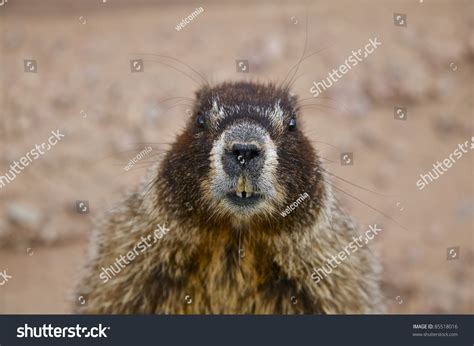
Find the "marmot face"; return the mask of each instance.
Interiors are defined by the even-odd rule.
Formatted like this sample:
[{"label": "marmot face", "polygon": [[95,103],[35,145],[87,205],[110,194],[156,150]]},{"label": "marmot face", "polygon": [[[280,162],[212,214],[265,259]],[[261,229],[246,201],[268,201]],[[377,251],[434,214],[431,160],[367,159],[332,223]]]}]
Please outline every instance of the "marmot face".
[{"label": "marmot face", "polygon": [[[317,168],[319,163],[312,147],[301,131],[297,117],[298,110],[295,97],[289,95],[287,90],[271,85],[266,85],[245,82],[225,83],[212,88],[206,87],[197,92],[192,118],[188,122],[186,128],[170,151],[164,165],[164,176],[167,177],[168,192],[176,197],[179,191],[187,191],[188,195],[179,203],[186,205],[198,200],[195,210],[200,210],[206,219],[226,218],[232,221],[256,221],[282,217],[278,212],[296,200],[300,194],[307,193],[313,197],[318,189]],[[180,179],[171,176],[173,171],[175,175],[180,175]]]}]

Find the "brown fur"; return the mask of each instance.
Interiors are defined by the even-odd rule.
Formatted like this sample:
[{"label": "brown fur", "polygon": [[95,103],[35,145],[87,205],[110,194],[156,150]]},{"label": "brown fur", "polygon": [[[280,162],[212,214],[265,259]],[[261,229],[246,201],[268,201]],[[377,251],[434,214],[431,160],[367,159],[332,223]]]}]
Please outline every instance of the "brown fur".
[{"label": "brown fur", "polygon": [[[162,160],[150,169],[149,175],[138,191],[106,216],[99,227],[92,245],[93,254],[76,294],[85,296],[88,302],[77,311],[85,313],[107,313],[180,314],[197,313],[212,314],[373,313],[381,310],[381,297],[377,280],[378,265],[368,247],[361,248],[349,257],[330,275],[317,284],[311,278],[312,269],[324,266],[324,260],[343,250],[357,234],[356,228],[335,202],[328,180],[315,151],[300,129],[292,133],[284,133],[265,123],[278,148],[279,164],[276,178],[281,188],[284,201],[275,206],[276,211],[237,222],[232,216],[219,210],[208,198],[210,166],[209,152],[219,132],[218,128],[206,128],[204,132],[197,129],[193,117]],[[279,98],[288,117],[297,111],[296,100],[284,90],[273,86],[248,83],[236,83],[201,89],[198,93],[194,113],[205,111],[212,107],[212,97],[216,95],[223,104],[253,103],[260,107]],[[141,237],[152,233],[158,224],[165,224],[170,232],[105,284],[99,278],[100,268],[112,265],[116,258],[127,253],[139,242]],[[311,196],[285,218],[278,214],[305,192]]]}]

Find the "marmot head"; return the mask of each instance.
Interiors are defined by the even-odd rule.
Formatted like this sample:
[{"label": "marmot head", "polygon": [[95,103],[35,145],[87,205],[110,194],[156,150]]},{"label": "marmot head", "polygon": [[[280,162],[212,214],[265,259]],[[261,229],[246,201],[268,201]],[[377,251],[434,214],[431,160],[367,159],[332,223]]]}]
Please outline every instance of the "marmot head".
[{"label": "marmot head", "polygon": [[301,130],[296,97],[290,95],[287,89],[270,84],[261,84],[246,82],[220,84],[214,87],[204,87],[197,92],[192,116],[165,159],[163,174],[167,183],[163,187],[167,195],[162,198],[168,201],[169,211],[183,209],[183,205],[189,206],[193,212],[199,211],[205,219],[222,218],[244,221],[268,220],[274,218],[282,218],[280,212],[293,202],[302,194],[307,193],[312,197],[317,190],[318,182],[317,178],[319,161],[310,143]]}]

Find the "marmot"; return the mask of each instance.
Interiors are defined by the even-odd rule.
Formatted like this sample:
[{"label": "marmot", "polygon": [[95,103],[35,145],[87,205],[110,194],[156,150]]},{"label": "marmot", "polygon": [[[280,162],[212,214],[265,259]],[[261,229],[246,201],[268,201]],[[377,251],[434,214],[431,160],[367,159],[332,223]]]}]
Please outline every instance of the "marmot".
[{"label": "marmot", "polygon": [[[150,169],[148,177],[140,189],[111,212],[100,227],[92,244],[92,258],[76,293],[85,297],[87,303],[77,309],[81,313],[145,314],[354,314],[379,312],[381,308],[381,295],[378,280],[378,263],[367,246],[361,247],[322,280],[315,280],[314,271],[324,266],[326,260],[344,250],[357,234],[355,226],[337,204],[317,153],[301,129],[297,98],[289,93],[288,87],[250,82],[228,82],[213,86],[205,85],[197,92],[191,119],[161,160]],[[297,200],[297,206],[287,210]],[[126,263],[119,266],[120,258]]]}]

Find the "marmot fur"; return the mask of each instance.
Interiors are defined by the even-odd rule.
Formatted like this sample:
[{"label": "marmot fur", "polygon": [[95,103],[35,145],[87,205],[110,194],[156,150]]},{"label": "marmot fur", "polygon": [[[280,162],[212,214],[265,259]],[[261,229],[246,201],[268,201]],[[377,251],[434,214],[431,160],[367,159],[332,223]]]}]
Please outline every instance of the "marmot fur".
[{"label": "marmot fur", "polygon": [[[92,242],[92,257],[76,293],[85,297],[87,303],[77,309],[83,313],[144,314],[356,314],[378,312],[381,308],[381,296],[378,280],[378,263],[365,245],[349,256],[324,279],[315,281],[315,269],[323,267],[328,259],[342,251],[358,234],[355,226],[337,204],[327,175],[314,148],[301,129],[297,99],[284,88],[273,85],[248,82],[237,82],[203,87],[197,92],[192,116],[185,128],[160,161],[152,167],[146,180],[138,190],[105,217]],[[298,204],[288,213],[281,212],[297,200]]]}]

